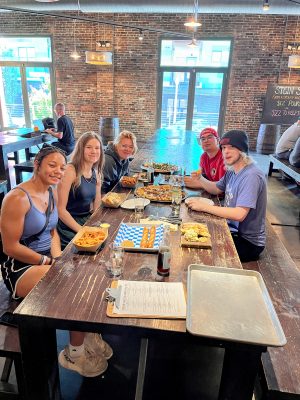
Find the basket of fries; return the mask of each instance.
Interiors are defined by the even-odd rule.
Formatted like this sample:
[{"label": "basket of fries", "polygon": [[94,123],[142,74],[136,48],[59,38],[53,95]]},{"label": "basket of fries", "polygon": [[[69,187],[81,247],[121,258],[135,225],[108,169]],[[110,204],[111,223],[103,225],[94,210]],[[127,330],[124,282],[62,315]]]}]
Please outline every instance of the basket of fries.
[{"label": "basket of fries", "polygon": [[123,176],[122,178],[121,176],[120,182],[121,186],[125,188],[135,188],[136,186],[137,181],[137,177],[133,176]]},{"label": "basket of fries", "polygon": [[96,252],[106,239],[108,235],[107,229],[103,229],[98,227],[91,227],[85,226],[77,233],[73,239],[73,243],[77,250],[79,251]]}]

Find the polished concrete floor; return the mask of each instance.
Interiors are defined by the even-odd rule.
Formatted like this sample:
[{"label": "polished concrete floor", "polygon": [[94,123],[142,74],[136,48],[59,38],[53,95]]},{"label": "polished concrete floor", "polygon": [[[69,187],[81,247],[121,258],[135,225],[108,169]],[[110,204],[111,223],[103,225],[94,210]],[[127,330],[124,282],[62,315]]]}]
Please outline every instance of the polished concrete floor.
[{"label": "polished concrete floor", "polygon": [[[223,354],[223,350],[203,347],[199,345],[170,341],[167,335],[162,340],[149,343],[149,348],[144,390],[144,400],[160,399],[217,400]],[[96,400],[104,398],[114,400],[133,400],[135,396],[135,389],[139,352],[139,342],[130,336],[106,336],[105,338],[112,346],[115,354],[109,362],[109,368],[101,377],[93,378],[83,378],[74,372],[60,369],[62,400]],[[300,190],[296,183],[283,178],[281,174],[277,173],[268,180],[268,218],[273,225],[275,231],[288,250],[296,264],[300,269],[300,230],[299,226]],[[268,170],[268,156],[251,154],[266,174]],[[58,349],[61,350],[68,341],[68,336],[66,332],[58,331]]]}]

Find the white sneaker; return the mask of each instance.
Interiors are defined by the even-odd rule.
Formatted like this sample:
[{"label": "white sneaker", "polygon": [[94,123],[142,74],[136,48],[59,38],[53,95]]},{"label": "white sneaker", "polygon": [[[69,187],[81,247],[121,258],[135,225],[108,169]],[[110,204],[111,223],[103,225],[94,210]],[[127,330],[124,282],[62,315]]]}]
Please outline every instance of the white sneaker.
[{"label": "white sneaker", "polygon": [[102,356],[107,360],[111,358],[113,354],[113,351],[109,344],[103,340],[101,335],[97,333],[86,333],[85,336],[84,341],[84,345],[87,352],[93,356]]},{"label": "white sneaker", "polygon": [[61,366],[67,369],[73,370],[77,372],[81,375],[85,377],[94,377],[99,375],[105,372],[108,366],[106,359],[102,356],[98,356],[92,355],[86,351],[80,356],[71,358],[69,348],[67,345],[64,350],[61,351],[59,355],[58,360]]}]

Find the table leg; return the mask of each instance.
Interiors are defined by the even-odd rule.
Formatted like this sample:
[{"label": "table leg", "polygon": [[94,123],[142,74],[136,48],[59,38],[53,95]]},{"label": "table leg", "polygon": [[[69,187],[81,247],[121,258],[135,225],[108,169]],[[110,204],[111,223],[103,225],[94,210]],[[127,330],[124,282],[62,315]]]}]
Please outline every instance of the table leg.
[{"label": "table leg", "polygon": [[148,343],[148,339],[146,338],[142,338],[141,340],[140,351],[138,369],[137,381],[136,386],[135,400],[142,400],[143,396],[143,392],[144,382],[146,367],[147,357]]},{"label": "table leg", "polygon": [[225,353],[222,374],[218,400],[251,400],[253,395],[255,381],[259,368],[261,357],[261,353],[267,349],[257,346],[250,346],[247,348],[240,349],[238,347],[225,347]]},{"label": "table leg", "polygon": [[55,329],[43,329],[42,327],[34,325],[32,320],[19,323],[19,333],[23,367],[25,386],[25,400],[61,400],[60,391],[57,356],[56,335]]}]

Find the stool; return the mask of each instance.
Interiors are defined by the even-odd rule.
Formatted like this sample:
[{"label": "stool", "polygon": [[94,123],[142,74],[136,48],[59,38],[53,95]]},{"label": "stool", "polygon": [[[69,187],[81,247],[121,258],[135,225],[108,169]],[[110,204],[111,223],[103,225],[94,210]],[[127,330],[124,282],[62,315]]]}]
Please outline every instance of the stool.
[{"label": "stool", "polygon": [[[13,156],[8,156],[7,158],[8,160],[12,160],[16,162],[14,163],[19,163],[19,155],[18,151],[14,151],[16,152],[13,152]],[[12,154],[11,152],[10,154]]]},{"label": "stool", "polygon": [[33,172],[34,168],[34,165],[32,161],[25,161],[25,162],[17,164],[14,165],[15,171],[16,180],[16,184],[18,184],[22,182],[22,172]]}]

